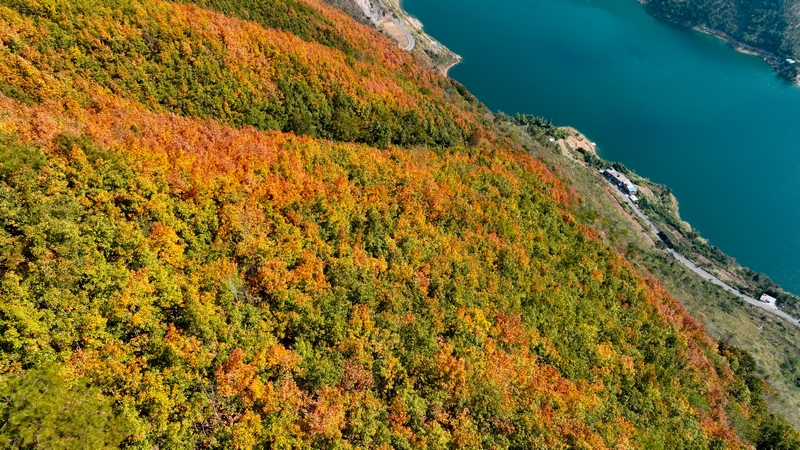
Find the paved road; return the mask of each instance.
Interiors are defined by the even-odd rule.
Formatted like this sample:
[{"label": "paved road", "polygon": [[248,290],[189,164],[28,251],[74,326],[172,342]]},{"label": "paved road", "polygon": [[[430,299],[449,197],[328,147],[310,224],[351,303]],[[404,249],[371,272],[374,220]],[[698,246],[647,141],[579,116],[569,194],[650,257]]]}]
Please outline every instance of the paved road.
[{"label": "paved road", "polygon": [[[718,286],[752,305],[762,309],[772,314],[780,317],[796,326],[800,327],[800,322],[788,314],[780,310],[775,306],[762,302],[746,295],[731,287],[698,266],[673,249],[669,248],[668,251],[680,262],[685,266],[708,281]],[[633,210],[647,225],[657,238],[659,231],[652,222],[627,195],[625,195],[614,188],[613,190],[624,199]]]},{"label": "paved road", "polygon": [[407,46],[402,49],[409,51],[413,50],[416,44],[415,38],[413,36],[405,26],[405,25],[392,15],[392,20],[398,27],[406,36],[409,42]]},{"label": "paved road", "polygon": [[[728,285],[695,264],[673,249],[668,247],[669,253],[685,266],[703,278],[707,281],[712,283],[752,305],[762,309],[772,314],[780,317],[796,326],[800,327],[800,322],[788,314],[780,310],[776,306],[765,303],[744,294]],[[651,220],[647,217],[629,197],[617,189],[612,184],[612,190],[624,200],[632,209],[646,224],[652,233],[660,240],[659,234],[660,232]],[[571,156],[566,150],[562,144],[562,154],[574,162],[579,164],[583,164]]]},{"label": "paved road", "polygon": [[412,34],[401,21],[398,20],[392,12],[391,14],[391,9],[385,4],[383,0],[379,0],[380,3],[384,10],[384,11],[388,11],[391,15],[391,19],[406,36],[409,42],[407,46],[402,48],[407,51],[412,51],[416,44],[416,41]]}]

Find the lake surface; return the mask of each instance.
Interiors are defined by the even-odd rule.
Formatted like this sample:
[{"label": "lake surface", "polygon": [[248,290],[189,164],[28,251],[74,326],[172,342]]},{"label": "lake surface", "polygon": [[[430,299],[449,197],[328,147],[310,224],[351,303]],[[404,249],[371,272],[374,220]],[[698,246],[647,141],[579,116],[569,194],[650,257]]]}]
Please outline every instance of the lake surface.
[{"label": "lake surface", "polygon": [[449,72],[490,108],[508,113],[526,112],[552,119],[556,125],[573,125],[598,144],[599,153],[608,160],[621,161],[635,172],[672,188],[679,201],[682,216],[708,240],[749,268],[765,273],[788,290],[800,294],[800,89],[779,78],[766,63],[756,57],[740,54],[713,37],[653,19],[633,0],[403,0],[403,8],[423,22],[426,31],[465,59]]}]

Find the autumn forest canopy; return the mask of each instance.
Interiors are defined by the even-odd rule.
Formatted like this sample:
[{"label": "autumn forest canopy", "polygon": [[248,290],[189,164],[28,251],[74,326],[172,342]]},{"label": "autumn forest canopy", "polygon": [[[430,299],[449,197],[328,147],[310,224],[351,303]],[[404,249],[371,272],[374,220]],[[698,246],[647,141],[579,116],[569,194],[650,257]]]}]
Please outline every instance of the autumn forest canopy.
[{"label": "autumn forest canopy", "polygon": [[768,409],[762,397],[767,388],[748,353],[714,341],[658,281],[641,273],[572,216],[579,199],[554,171],[494,125],[489,112],[464,87],[426,67],[376,32],[317,0],[207,0],[198,2],[155,0],[0,0],[0,448],[632,448],[651,449],[798,448],[797,432]]}]

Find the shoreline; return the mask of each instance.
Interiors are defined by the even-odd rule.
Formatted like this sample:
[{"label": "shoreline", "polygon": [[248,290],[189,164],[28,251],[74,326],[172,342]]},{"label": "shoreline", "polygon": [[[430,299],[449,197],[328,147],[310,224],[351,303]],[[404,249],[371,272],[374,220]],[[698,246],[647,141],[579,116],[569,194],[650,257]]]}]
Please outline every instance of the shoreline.
[{"label": "shoreline", "polygon": [[[641,183],[645,195],[667,191],[666,199],[656,199],[657,205],[645,209],[649,211],[648,215],[663,231],[659,237],[672,251],[682,250],[679,254],[701,270],[705,270],[725,281],[726,288],[735,290],[740,297],[752,296],[757,297],[767,291],[782,297],[794,314],[800,314],[800,297],[784,289],[767,276],[740,265],[733,257],[710,245],[701,235],[679,216],[678,203],[667,186],[657,184],[633,172],[629,173],[636,184]],[[779,70],[782,61],[778,56],[739,41],[724,32],[712,29],[704,25],[697,25],[651,14],[646,7],[645,11],[653,17],[715,37],[724,42],[738,52],[759,57],[769,64],[778,75],[792,82],[796,85],[800,85],[800,75],[792,79]],[[567,126],[558,128],[569,133],[566,138],[551,142],[556,143],[561,148],[564,155],[575,162],[590,168],[591,164],[584,161],[586,156],[608,166],[618,165],[599,156],[596,144],[575,128]],[[413,30],[422,36],[418,43],[431,43],[443,49],[455,58],[451,61],[435,68],[446,77],[451,69],[462,61],[462,57],[447,49],[422,30],[423,24],[402,8],[401,0],[378,0],[384,8],[387,2]],[[768,283],[755,282],[748,277],[753,275],[761,276],[767,279]],[[642,6],[646,6],[646,0],[638,0]],[[720,254],[719,260],[708,255]],[[620,164],[622,173],[629,171]]]},{"label": "shoreline", "polygon": [[784,58],[778,56],[771,52],[751,45],[743,42],[721,30],[715,29],[703,24],[699,24],[688,20],[684,20],[651,12],[647,7],[647,0],[637,0],[647,13],[654,18],[691,29],[698,32],[714,37],[728,44],[731,48],[740,53],[752,56],[756,56],[766,62],[779,76],[784,78],[794,84],[800,86],[800,73],[796,70],[796,66],[787,62]]},{"label": "shoreline", "polygon": [[[351,0],[353,4],[357,5],[375,28],[397,43],[401,49],[412,52],[433,69],[444,76],[448,76],[449,71],[463,60],[461,56],[452,51],[428,34],[424,32],[422,23],[402,8],[401,0]],[[404,34],[406,39],[405,46],[403,41],[398,36],[398,31]],[[396,29],[388,30],[387,24]]]},{"label": "shoreline", "polygon": [[566,131],[570,135],[565,139],[560,139],[556,141],[566,152],[566,148],[573,149],[582,148],[589,151],[596,156],[598,156],[596,143],[588,139],[585,135],[575,128],[570,126],[558,127],[558,128]]},{"label": "shoreline", "polygon": [[[777,74],[794,84],[800,86],[800,73],[796,70],[791,70],[794,66],[775,54],[748,44],[741,41],[723,31],[709,27],[705,25],[652,13],[646,6],[647,0],[637,0],[649,15],[658,19],[674,24],[679,25],[716,38],[724,42],[737,52],[759,58],[766,62]],[[438,71],[445,76],[449,76],[449,71],[463,61],[462,57],[450,50],[424,31],[422,22],[409,14],[402,6],[402,0],[378,0],[381,6],[387,9],[390,14],[396,12],[396,20],[422,36],[418,43],[430,44],[430,48],[426,45],[425,52],[432,51],[449,55],[453,59],[445,64],[434,64],[434,69]],[[388,7],[384,1],[388,3]]]},{"label": "shoreline", "polygon": [[442,69],[443,73],[444,76],[448,76],[449,78],[449,73],[450,69],[451,69],[462,62],[463,58],[459,55],[454,53],[455,57],[456,55],[456,60],[449,65],[447,66]]},{"label": "shoreline", "polygon": [[402,0],[379,0],[382,5],[384,1],[389,3],[391,9],[395,9],[400,20],[410,27],[414,31],[423,36],[419,40],[419,44],[425,46],[425,53],[432,52],[444,56],[451,60],[446,62],[437,64],[434,60],[434,69],[438,71],[444,76],[448,76],[449,70],[459,64],[463,59],[462,57],[449,49],[423,30],[423,23],[418,19],[409,14],[402,6]]},{"label": "shoreline", "polygon": [[724,32],[716,29],[710,28],[704,25],[695,25],[690,28],[701,33],[714,37],[724,42],[736,51],[740,53],[760,58],[772,67],[777,74],[787,79],[797,85],[800,85],[800,77],[790,78],[781,70],[782,62],[781,58],[771,52],[757,48],[740,41]]},{"label": "shoreline", "polygon": [[[731,256],[709,245],[707,240],[680,217],[677,200],[667,186],[655,183],[622,166],[619,170],[624,172],[639,189],[640,205],[636,204],[616,189],[611,189],[623,196],[634,212],[641,213],[661,246],[683,264],[709,282],[717,285],[747,302],[772,313],[799,327],[798,314],[800,298],[770,279],[768,275],[753,271],[741,265]],[[597,154],[596,147],[587,137],[573,127],[558,127],[570,133],[568,138],[555,141],[564,155],[574,162],[589,170],[597,169],[597,164],[606,167],[615,167],[619,164],[604,159]],[[768,306],[756,300],[763,292],[780,298],[779,305]],[[703,249],[716,249],[722,256],[716,261],[704,254]],[[668,192],[669,204],[657,204],[664,190]],[[760,284],[749,277],[754,275],[770,280],[764,284]],[[782,304],[788,306],[788,310],[782,307]]]}]

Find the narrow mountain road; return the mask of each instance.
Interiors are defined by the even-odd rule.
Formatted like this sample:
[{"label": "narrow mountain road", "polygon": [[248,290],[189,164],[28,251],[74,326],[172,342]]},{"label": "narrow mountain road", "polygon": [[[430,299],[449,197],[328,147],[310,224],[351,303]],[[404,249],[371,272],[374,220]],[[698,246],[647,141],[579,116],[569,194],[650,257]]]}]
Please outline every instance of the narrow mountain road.
[{"label": "narrow mountain road", "polygon": [[392,16],[391,19],[406,36],[409,42],[409,43],[406,47],[402,48],[407,51],[411,51],[415,47],[416,43],[415,39],[410,32],[403,23],[399,21],[396,17]]},{"label": "narrow mountain road", "polygon": [[[709,273],[695,264],[673,249],[668,247],[668,251],[682,264],[709,282],[718,286],[748,303],[754,306],[762,309],[772,314],[780,317],[798,327],[800,327],[800,321],[783,311],[779,310],[776,306],[765,303],[744,294],[726,284],[713,275]],[[628,196],[614,188],[612,189],[623,198],[632,209],[647,225],[652,233],[658,238],[659,231],[652,222],[638,207]]]},{"label": "narrow mountain road", "polygon": [[385,4],[383,0],[379,0],[380,3],[384,10],[384,11],[388,11],[391,16],[391,19],[398,28],[404,33],[408,40],[408,43],[406,47],[401,47],[403,50],[410,51],[414,48],[416,44],[416,40],[412,34],[405,25],[399,20],[396,17],[392,12],[391,8]]}]

